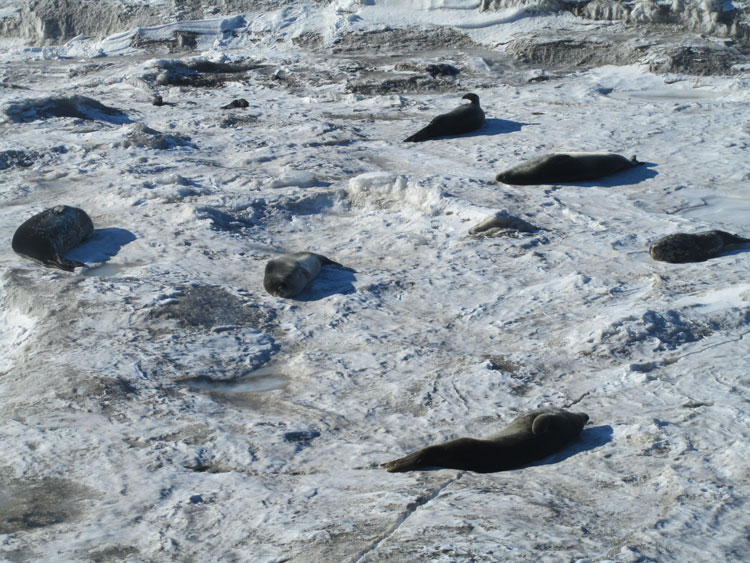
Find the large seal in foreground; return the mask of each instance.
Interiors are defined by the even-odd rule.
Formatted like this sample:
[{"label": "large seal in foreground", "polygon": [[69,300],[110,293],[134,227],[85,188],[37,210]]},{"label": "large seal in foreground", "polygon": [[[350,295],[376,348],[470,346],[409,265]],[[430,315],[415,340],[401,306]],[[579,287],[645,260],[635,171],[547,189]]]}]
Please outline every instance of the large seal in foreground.
[{"label": "large seal in foreground", "polygon": [[55,267],[68,271],[85,264],[68,260],[62,257],[62,254],[72,249],[88,237],[93,232],[93,224],[89,216],[81,209],[63,205],[45,210],[27,220],[16,231],[12,240],[12,247],[15,252],[22,256],[39,262],[48,267]]},{"label": "large seal in foreground", "polygon": [[462,99],[467,99],[471,103],[460,105],[448,113],[439,115],[432,120],[427,126],[405,140],[405,142],[419,142],[446,136],[460,135],[477,130],[484,124],[485,114],[479,104],[479,98],[476,94],[470,93],[463,96]]},{"label": "large seal in foreground", "polygon": [[430,467],[438,467],[468,470],[485,473],[517,468],[555,453],[578,436],[589,417],[583,413],[574,413],[554,408],[546,408],[532,411],[515,419],[501,431],[484,439],[461,438],[421,449],[402,458],[383,464],[389,472],[402,472]]},{"label": "large seal in foreground", "polygon": [[650,256],[655,260],[673,263],[700,262],[716,256],[737,245],[750,242],[749,239],[718,230],[711,230],[691,234],[681,233],[672,234],[662,238],[652,244],[649,249]]},{"label": "large seal in foreground", "polygon": [[274,296],[281,297],[292,297],[300,293],[310,281],[316,277],[324,265],[342,265],[322,255],[308,252],[297,252],[270,260],[266,266],[263,284],[267,292]]},{"label": "large seal in foreground", "polygon": [[540,156],[502,172],[496,175],[496,180],[503,183],[517,185],[547,184],[594,180],[643,164],[637,161],[635,156],[629,159],[616,153],[553,153]]}]

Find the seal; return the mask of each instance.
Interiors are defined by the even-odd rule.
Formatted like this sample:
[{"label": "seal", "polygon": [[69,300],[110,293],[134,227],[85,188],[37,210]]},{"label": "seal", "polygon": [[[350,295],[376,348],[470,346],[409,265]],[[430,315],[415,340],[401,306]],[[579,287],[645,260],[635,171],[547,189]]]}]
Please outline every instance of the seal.
[{"label": "seal", "polygon": [[419,142],[441,137],[465,134],[479,129],[485,123],[485,114],[479,104],[479,98],[476,94],[470,93],[463,96],[462,99],[468,99],[470,103],[460,105],[448,113],[439,115],[432,120],[428,125],[403,141],[407,142]]},{"label": "seal", "polygon": [[450,468],[486,473],[518,468],[546,457],[561,450],[565,445],[577,438],[589,418],[587,414],[571,412],[556,408],[545,408],[532,411],[518,417],[499,432],[484,439],[462,438],[427,447],[390,462],[382,464],[389,472],[402,472],[432,467]]},{"label": "seal", "polygon": [[342,265],[322,255],[309,252],[298,252],[272,259],[266,264],[263,284],[267,292],[273,296],[287,298],[301,293],[308,283],[318,275],[322,266],[327,265],[343,266]]},{"label": "seal", "polygon": [[249,107],[249,103],[245,98],[240,98],[234,100],[228,104],[221,107],[221,109],[230,109],[245,108]]},{"label": "seal", "polygon": [[88,237],[93,231],[93,224],[90,218],[82,209],[62,205],[44,210],[26,221],[16,230],[12,240],[12,247],[15,252],[20,255],[38,262],[48,267],[55,267],[67,271],[72,271],[77,267],[85,266],[83,263],[67,260],[62,255],[75,247]]},{"label": "seal", "polygon": [[503,183],[517,185],[547,184],[593,180],[614,174],[641,164],[634,156],[629,159],[616,153],[552,153],[537,157],[527,162],[515,166],[496,175],[496,181]]},{"label": "seal", "polygon": [[675,233],[662,238],[650,245],[649,254],[654,260],[674,263],[701,262],[719,255],[726,250],[731,249],[741,244],[749,243],[750,239],[741,237],[721,230],[709,230],[690,234],[684,233]]},{"label": "seal", "polygon": [[532,232],[538,229],[537,227],[518,217],[513,216],[504,211],[499,211],[485,219],[473,227],[469,229],[469,234],[477,236],[494,236],[512,231],[523,232]]}]

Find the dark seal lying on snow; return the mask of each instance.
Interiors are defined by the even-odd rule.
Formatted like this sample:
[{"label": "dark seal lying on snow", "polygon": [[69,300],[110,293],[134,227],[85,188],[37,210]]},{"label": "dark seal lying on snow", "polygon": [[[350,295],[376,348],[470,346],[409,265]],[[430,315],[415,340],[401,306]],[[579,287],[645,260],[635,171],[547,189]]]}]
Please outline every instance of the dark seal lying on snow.
[{"label": "dark seal lying on snow", "polygon": [[243,98],[239,98],[234,100],[228,104],[221,107],[221,109],[230,109],[245,108],[249,107],[249,102]]},{"label": "dark seal lying on snow", "polygon": [[48,267],[55,267],[68,271],[85,264],[68,260],[61,255],[75,247],[88,237],[93,232],[93,224],[89,216],[81,209],[63,205],[47,209],[25,221],[16,231],[12,240],[12,248],[17,254],[39,262]]},{"label": "dark seal lying on snow", "polygon": [[700,262],[717,256],[723,252],[740,244],[749,243],[749,239],[718,230],[711,230],[691,234],[683,233],[672,234],[664,237],[653,243],[649,249],[650,256],[655,260],[673,263]]},{"label": "dark seal lying on snow", "polygon": [[517,185],[547,184],[593,180],[610,175],[641,164],[634,156],[630,159],[615,153],[553,153],[537,157],[497,174],[496,180],[503,183]]},{"label": "dark seal lying on snow", "polygon": [[476,94],[470,93],[463,96],[462,99],[468,99],[470,103],[460,105],[448,113],[439,115],[432,120],[428,125],[413,135],[405,139],[405,142],[419,142],[441,137],[459,135],[477,130],[484,124],[485,114],[479,104],[479,98]]},{"label": "dark seal lying on snow", "polygon": [[560,450],[567,444],[577,438],[589,418],[585,413],[575,413],[555,408],[544,408],[532,411],[516,418],[501,431],[484,439],[462,438],[427,447],[396,460],[381,465],[391,472],[402,472],[430,467],[438,467],[467,470],[485,473],[513,469],[544,458]]},{"label": "dark seal lying on snow", "polygon": [[298,252],[271,259],[266,266],[263,284],[267,292],[276,297],[292,297],[302,292],[306,285],[319,274],[322,266],[327,265],[343,266],[342,265],[322,255],[308,252]]}]

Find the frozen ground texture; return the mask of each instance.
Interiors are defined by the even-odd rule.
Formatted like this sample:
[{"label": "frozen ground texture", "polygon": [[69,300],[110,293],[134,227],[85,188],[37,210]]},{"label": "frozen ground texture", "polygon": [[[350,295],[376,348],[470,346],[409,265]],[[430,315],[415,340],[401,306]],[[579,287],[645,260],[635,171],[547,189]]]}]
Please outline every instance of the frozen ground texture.
[{"label": "frozen ground texture", "polygon": [[[200,20],[160,22],[42,47],[7,38],[0,73],[0,226],[8,244],[0,245],[0,557],[8,561],[742,561],[750,554],[749,478],[750,290],[747,247],[699,264],[672,265],[651,261],[647,245],[665,234],[714,228],[750,235],[748,77],[741,64],[701,76],[653,66],[652,51],[624,61],[522,60],[511,47],[528,38],[557,35],[626,46],[684,44],[685,30],[665,31],[583,20],[568,12],[533,12],[518,6],[482,12],[478,1],[342,2],[302,2],[202,15]],[[548,404],[586,412],[592,417],[579,442],[542,463],[521,470],[486,475],[450,470],[389,474],[377,465],[439,440],[490,434],[519,413]],[[80,205],[94,219],[95,234],[69,256],[88,265],[72,274],[41,267],[12,253],[9,242],[16,227],[33,214],[56,204]],[[612,151],[636,157],[647,164],[596,183],[516,187],[494,183],[495,173],[538,154],[556,151]],[[263,265],[281,252],[317,251],[356,271],[327,268],[297,300],[274,299],[262,290]],[[489,120],[471,136],[407,145],[401,141],[471,91],[477,92]],[[468,229],[497,212],[531,223],[537,230],[471,236]],[[249,101],[247,109],[219,109],[238,97]],[[158,13],[167,3],[132,4]]]}]

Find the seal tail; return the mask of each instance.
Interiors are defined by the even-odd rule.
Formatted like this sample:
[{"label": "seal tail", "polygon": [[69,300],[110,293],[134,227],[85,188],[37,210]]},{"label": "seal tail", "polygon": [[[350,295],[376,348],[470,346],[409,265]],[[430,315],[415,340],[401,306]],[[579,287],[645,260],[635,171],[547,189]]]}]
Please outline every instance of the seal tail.
[{"label": "seal tail", "polygon": [[644,164],[643,162],[639,161],[636,159],[636,155],[634,155],[630,157],[631,166],[636,166]]},{"label": "seal tail", "polygon": [[717,231],[720,235],[724,244],[726,245],[733,244],[740,244],[749,243],[750,239],[746,238],[726,232],[722,231]]},{"label": "seal tail", "polygon": [[354,271],[353,269],[346,266],[340,263],[330,259],[323,255],[319,255],[320,257],[321,266],[329,265],[338,267],[348,271]]},{"label": "seal tail", "polygon": [[388,472],[405,472],[418,469],[424,466],[424,462],[421,450],[398,459],[381,464],[381,467],[386,468]]},{"label": "seal tail", "polygon": [[404,142],[420,142],[432,139],[437,136],[429,125],[416,133],[405,139],[404,138]]}]

